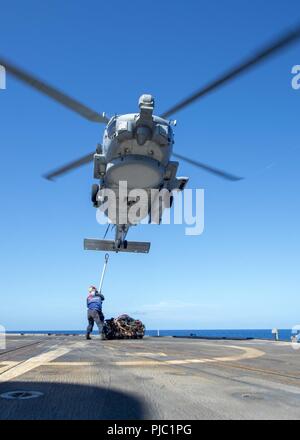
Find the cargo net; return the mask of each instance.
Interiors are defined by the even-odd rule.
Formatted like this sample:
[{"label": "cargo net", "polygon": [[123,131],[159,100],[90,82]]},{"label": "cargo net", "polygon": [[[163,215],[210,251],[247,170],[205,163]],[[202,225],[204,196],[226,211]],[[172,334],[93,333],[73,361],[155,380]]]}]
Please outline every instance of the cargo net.
[{"label": "cargo net", "polygon": [[139,320],[134,319],[127,315],[128,314],[123,314],[116,318],[106,319],[104,325],[104,329],[103,329],[107,339],[142,339],[145,333],[145,327],[143,323]]}]

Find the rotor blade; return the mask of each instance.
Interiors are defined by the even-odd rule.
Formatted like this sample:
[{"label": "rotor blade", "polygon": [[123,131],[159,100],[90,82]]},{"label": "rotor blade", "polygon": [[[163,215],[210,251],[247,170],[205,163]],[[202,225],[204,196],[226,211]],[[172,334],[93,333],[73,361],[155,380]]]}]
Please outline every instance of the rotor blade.
[{"label": "rotor blade", "polygon": [[86,155],[81,158],[55,170],[43,176],[44,177],[48,180],[54,180],[54,178],[65,174],[72,170],[82,166],[83,165],[87,164],[92,161],[94,156],[95,152]]},{"label": "rotor blade", "polygon": [[169,109],[161,115],[162,118],[166,118],[178,111],[181,110],[195,101],[203,97],[223,85],[239,76],[241,74],[252,68],[256,65],[269,58],[290,45],[300,38],[300,25],[284,34],[279,38],[263,48],[239,64],[230,69],[221,76],[198,90],[187,98],[181,101]]},{"label": "rotor blade", "polygon": [[106,123],[110,120],[106,116],[96,112],[78,101],[70,97],[62,92],[39,79],[27,72],[10,63],[9,61],[0,57],[0,65],[5,67],[6,71],[18,79],[24,82],[35,89],[51,98],[56,101],[85,118],[93,122]]},{"label": "rotor blade", "polygon": [[224,171],[200,162],[181,155],[179,154],[173,153],[173,156],[177,158],[193,165],[219,177],[226,179],[226,180],[235,181],[243,180],[243,177],[236,176],[227,172]]}]

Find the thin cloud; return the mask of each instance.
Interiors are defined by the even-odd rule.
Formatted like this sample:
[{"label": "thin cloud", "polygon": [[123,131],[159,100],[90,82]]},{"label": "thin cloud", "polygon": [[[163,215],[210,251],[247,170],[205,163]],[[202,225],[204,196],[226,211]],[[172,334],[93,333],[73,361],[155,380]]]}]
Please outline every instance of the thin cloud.
[{"label": "thin cloud", "polygon": [[140,308],[131,313],[136,314],[143,316],[150,315],[154,316],[167,314],[169,315],[188,314],[197,315],[204,312],[208,310],[216,309],[218,307],[216,304],[188,302],[175,300],[171,300],[169,301],[161,301],[157,303],[153,304],[147,304],[140,306]]}]

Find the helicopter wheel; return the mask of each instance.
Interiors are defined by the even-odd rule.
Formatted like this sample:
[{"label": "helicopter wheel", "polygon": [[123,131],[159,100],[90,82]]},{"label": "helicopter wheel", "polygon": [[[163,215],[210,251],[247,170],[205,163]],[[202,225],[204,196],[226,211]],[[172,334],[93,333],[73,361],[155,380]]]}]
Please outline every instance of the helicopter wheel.
[{"label": "helicopter wheel", "polygon": [[97,195],[99,191],[100,188],[98,184],[94,184],[92,185],[91,196],[91,200],[95,207],[97,204]]}]

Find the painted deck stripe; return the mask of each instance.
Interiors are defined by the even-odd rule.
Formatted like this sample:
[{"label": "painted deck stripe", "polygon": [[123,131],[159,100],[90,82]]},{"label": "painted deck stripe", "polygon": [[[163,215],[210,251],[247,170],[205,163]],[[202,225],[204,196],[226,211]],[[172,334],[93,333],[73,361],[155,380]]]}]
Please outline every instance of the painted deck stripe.
[{"label": "painted deck stripe", "polygon": [[156,356],[163,357],[167,357],[166,353],[160,352],[154,353],[156,352],[126,352],[125,354],[128,356],[151,356],[155,357]]},{"label": "painted deck stripe", "polygon": [[0,363],[0,374],[4,372],[14,366],[18,364],[18,362],[14,361],[7,361]]},{"label": "painted deck stripe", "polygon": [[203,363],[231,362],[233,362],[248,359],[252,359],[260,357],[265,354],[263,351],[249,347],[229,346],[227,347],[234,349],[241,350],[244,352],[241,354],[232,356],[224,357],[219,357],[196,359],[184,359],[162,360],[146,360],[118,361],[114,362],[115,365],[122,366],[137,366],[168,365],[180,365],[198,363],[198,364]]},{"label": "painted deck stripe", "polygon": [[100,360],[98,363],[96,362],[75,361],[73,361],[65,362],[61,361],[62,362],[58,361],[59,362],[46,362],[42,365],[51,366],[90,366],[96,365],[100,363]]},{"label": "painted deck stripe", "polygon": [[28,359],[25,361],[11,368],[0,375],[0,383],[8,381],[26,373],[33,369],[34,369],[48,362],[50,362],[61,356],[62,356],[70,352],[72,348],[63,347],[52,350],[50,346],[50,350],[41,354]]}]

